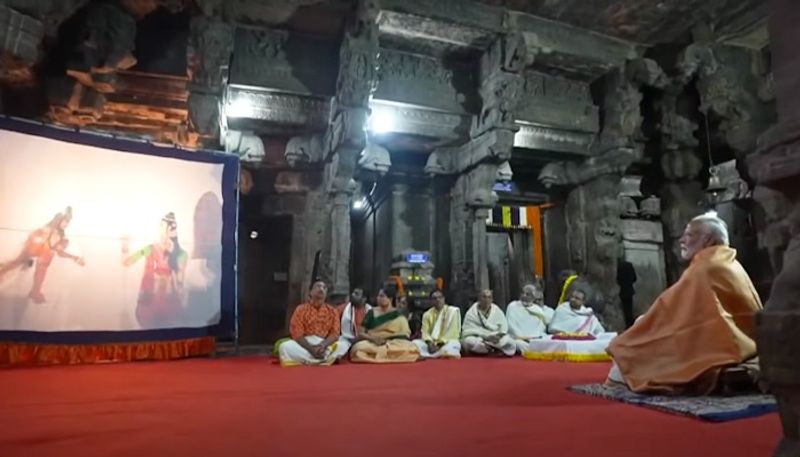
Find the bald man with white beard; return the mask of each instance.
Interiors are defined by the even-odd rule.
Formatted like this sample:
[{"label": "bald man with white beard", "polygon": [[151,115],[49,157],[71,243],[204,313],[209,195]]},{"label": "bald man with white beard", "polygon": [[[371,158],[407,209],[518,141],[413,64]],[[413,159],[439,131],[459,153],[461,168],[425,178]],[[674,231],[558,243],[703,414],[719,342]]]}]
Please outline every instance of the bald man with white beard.
[{"label": "bald man with white beard", "polygon": [[506,315],[508,322],[509,334],[515,341],[518,350],[521,354],[526,351],[531,340],[543,338],[547,335],[547,329],[554,316],[554,310],[544,304],[544,294],[536,285],[529,284],[524,286],[519,300],[512,301],[506,308]]}]

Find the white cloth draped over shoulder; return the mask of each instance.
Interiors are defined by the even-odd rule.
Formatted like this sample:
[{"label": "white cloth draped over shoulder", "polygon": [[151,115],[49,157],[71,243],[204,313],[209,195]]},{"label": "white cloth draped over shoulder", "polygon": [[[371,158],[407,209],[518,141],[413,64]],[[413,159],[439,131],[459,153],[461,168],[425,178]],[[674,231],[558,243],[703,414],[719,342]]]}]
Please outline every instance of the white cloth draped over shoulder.
[{"label": "white cloth draped over shoulder", "polygon": [[569,302],[564,302],[557,307],[552,320],[549,326],[549,330],[551,334],[562,333],[586,333],[596,336],[606,332],[591,308],[584,306],[577,310],[573,310]]},{"label": "white cloth draped over shoulder", "polygon": [[[498,350],[509,356],[513,356],[517,350],[517,346],[513,339],[508,335],[508,323],[505,314],[496,304],[492,304],[488,315],[484,315],[479,309],[479,305],[476,301],[465,314],[462,333],[462,346],[466,351],[484,355],[493,349]],[[496,342],[490,341],[486,338],[498,334],[504,335]]]},{"label": "white cloth draped over shoulder", "polygon": [[519,350],[522,353],[527,347],[528,342],[533,339],[538,339],[546,336],[548,326],[552,320],[554,315],[554,310],[550,307],[533,303],[527,304],[519,300],[509,303],[506,310],[506,314],[510,336],[515,339]]},{"label": "white cloth draped over shoulder", "polygon": [[[425,312],[422,318],[422,338],[414,341],[420,351],[422,358],[460,358],[461,346],[459,339],[461,328],[461,313],[459,308],[453,306],[445,305],[440,312],[435,308],[431,308]],[[427,342],[439,343],[440,347],[435,352],[431,352]]]},{"label": "white cloth draped over shoulder", "polygon": [[[357,329],[355,314],[355,309],[349,301],[343,310],[341,321],[341,337],[351,342],[356,339]],[[373,308],[368,303],[364,305],[365,312],[367,312]]]},{"label": "white cloth draped over shoulder", "polygon": [[528,340],[542,337],[547,334],[547,327],[552,320],[555,312],[552,308],[534,303],[527,305],[521,301],[517,300],[509,303],[506,311],[506,315],[508,322],[509,334],[515,338]]}]

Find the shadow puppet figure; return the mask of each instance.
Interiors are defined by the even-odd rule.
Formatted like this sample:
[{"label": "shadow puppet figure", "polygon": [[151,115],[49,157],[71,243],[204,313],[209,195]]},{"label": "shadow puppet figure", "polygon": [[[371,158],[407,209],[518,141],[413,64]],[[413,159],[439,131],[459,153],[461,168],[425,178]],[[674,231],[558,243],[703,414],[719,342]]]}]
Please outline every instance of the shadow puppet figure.
[{"label": "shadow puppet figure", "polygon": [[136,317],[142,328],[151,328],[176,323],[182,312],[183,283],[185,268],[188,256],[186,251],[179,244],[177,233],[177,225],[174,213],[170,212],[162,218],[160,226],[160,236],[158,241],[142,248],[128,256],[129,242],[127,238],[123,238],[122,245],[123,265],[127,267],[144,258],[146,262],[141,282],[136,311]]},{"label": "shadow puppet figure", "polygon": [[66,251],[69,241],[66,237],[65,231],[72,219],[72,208],[68,206],[63,212],[57,213],[49,223],[31,233],[26,241],[23,249],[15,259],[0,265],[0,281],[9,272],[15,269],[25,269],[35,264],[33,284],[28,297],[39,305],[47,301],[42,291],[42,287],[49,267],[55,255],[72,260],[82,267],[85,263],[83,259]]}]

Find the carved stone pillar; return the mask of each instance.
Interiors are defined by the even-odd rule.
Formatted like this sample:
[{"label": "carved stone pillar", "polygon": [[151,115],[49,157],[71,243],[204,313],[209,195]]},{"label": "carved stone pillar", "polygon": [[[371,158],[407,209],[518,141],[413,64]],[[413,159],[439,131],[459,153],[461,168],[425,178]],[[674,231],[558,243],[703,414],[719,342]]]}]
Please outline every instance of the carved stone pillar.
[{"label": "carved stone pillar", "polygon": [[349,268],[351,237],[350,208],[355,182],[348,189],[329,194],[331,210],[328,223],[330,237],[324,246],[322,261],[322,277],[327,279],[332,295],[339,295],[346,294],[349,290]]},{"label": "carved stone pillar", "polygon": [[[223,85],[227,79],[227,71],[233,50],[234,26],[214,18],[201,17],[193,17],[190,24],[190,32],[187,50],[187,71],[190,79],[188,104],[190,125],[193,132],[202,138],[211,139],[220,135],[220,111]],[[224,145],[226,139],[221,138]]]},{"label": "carved stone pillar", "polygon": [[453,199],[451,203],[451,246],[454,302],[464,305],[472,299],[475,292],[489,287],[488,260],[486,233],[486,222],[489,212],[497,200],[497,195],[491,190],[496,177],[497,165],[490,162],[480,164],[459,176],[453,189]]},{"label": "carved stone pillar", "polygon": [[351,231],[349,209],[356,186],[353,179],[360,154],[367,145],[366,127],[369,114],[369,99],[376,81],[378,48],[377,8],[373,1],[361,0],[346,29],[340,49],[340,65],[337,83],[337,93],[333,103],[333,121],[327,131],[323,140],[324,157],[327,162],[323,186],[327,196],[327,211],[321,217],[331,217],[323,227],[323,242],[320,259],[320,277],[328,283],[331,300],[342,298],[349,292],[349,270]]},{"label": "carved stone pillar", "polygon": [[470,131],[470,141],[461,147],[435,151],[428,163],[441,170],[437,173],[459,174],[451,193],[451,255],[453,275],[450,282],[454,303],[466,307],[479,289],[489,288],[488,257],[485,225],[489,212],[498,199],[492,188],[497,179],[499,166],[510,159],[514,136],[518,128],[515,122],[515,111],[521,98],[524,82],[522,72],[528,62],[527,50],[522,35],[510,33],[500,36],[480,59],[480,84],[479,91],[482,101],[481,113],[474,117]]},{"label": "carved stone pillar", "polygon": [[661,168],[666,181],[661,190],[662,219],[667,237],[664,242],[668,283],[677,282],[685,266],[680,254],[679,240],[688,221],[699,213],[705,198],[702,184],[697,178],[703,166],[698,150],[699,143],[694,134],[698,126],[679,107],[679,87],[673,87],[663,95],[656,107],[660,115],[659,129],[661,133]]},{"label": "carved stone pillar", "polygon": [[[743,48],[714,43],[707,27],[699,27],[695,34],[695,42],[682,52],[678,66],[684,82],[696,75],[696,87],[701,101],[700,110],[707,119],[710,127],[712,150],[721,144],[727,145],[736,155],[737,167],[745,179],[750,180],[746,156],[756,151],[757,137],[776,121],[772,77],[761,53]],[[758,232],[758,247],[765,258],[769,258],[772,269],[765,268],[768,263],[745,264],[758,284],[770,284],[779,270],[780,259],[788,243],[788,237],[780,221],[788,215],[788,208],[776,193],[762,186],[753,193],[755,203],[752,224]],[[747,253],[754,247],[737,245],[743,258],[748,258]],[[746,218],[746,211],[741,209],[735,212]]]},{"label": "carved stone pillar", "polygon": [[800,334],[796,331],[800,323],[800,190],[796,184],[800,174],[800,67],[800,49],[797,45],[800,34],[796,24],[800,23],[800,4],[793,0],[771,0],[770,5],[769,27],[779,124],[759,138],[759,151],[748,158],[751,173],[759,185],[769,187],[784,194],[794,208],[786,221],[792,238],[784,256],[782,269],[774,281],[770,297],[757,322],[757,341],[763,377],[777,398],[784,435],[774,455],[778,457],[800,457],[800,359],[796,356],[800,348]]},{"label": "carved stone pillar", "polygon": [[617,259],[623,253],[622,240],[621,213],[619,201],[620,186],[623,175],[630,165],[641,157],[643,148],[640,127],[642,119],[639,106],[642,98],[639,85],[662,86],[664,78],[663,73],[653,61],[644,59],[627,63],[627,67],[618,69],[606,77],[603,109],[605,120],[604,127],[593,150],[593,156],[582,163],[568,162],[551,163],[545,166],[538,179],[546,186],[572,186],[566,203],[568,244],[572,268],[576,269],[593,288],[590,294],[590,303],[598,312],[602,312],[607,327],[614,330],[624,329],[625,323],[619,299],[616,278]]}]

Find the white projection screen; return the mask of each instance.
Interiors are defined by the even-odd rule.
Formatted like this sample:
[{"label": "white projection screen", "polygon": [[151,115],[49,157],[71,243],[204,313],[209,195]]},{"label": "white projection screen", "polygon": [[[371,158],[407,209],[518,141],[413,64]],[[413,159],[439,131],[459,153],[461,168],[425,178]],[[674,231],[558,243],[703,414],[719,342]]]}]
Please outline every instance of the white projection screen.
[{"label": "white projection screen", "polygon": [[[0,129],[0,331],[47,332],[110,332],[218,326],[223,312],[223,203],[223,177],[226,161],[207,159],[212,154],[163,149],[169,154],[157,155],[113,149],[118,140],[106,140],[112,147],[99,147],[97,139],[84,144],[5,129]],[[161,149],[143,143],[141,147],[157,151]]]}]

